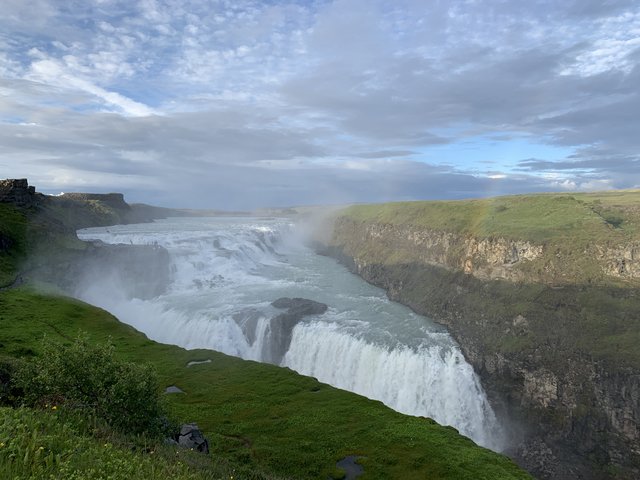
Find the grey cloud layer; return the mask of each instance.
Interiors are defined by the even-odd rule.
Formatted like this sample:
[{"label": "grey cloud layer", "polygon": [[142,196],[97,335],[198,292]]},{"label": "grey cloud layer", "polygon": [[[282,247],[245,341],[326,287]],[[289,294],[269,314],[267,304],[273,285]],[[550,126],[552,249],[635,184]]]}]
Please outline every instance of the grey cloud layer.
[{"label": "grey cloud layer", "polygon": [[[29,9],[21,0],[6,0],[0,31],[0,176],[30,176],[45,190],[79,189],[126,190],[137,200],[175,205],[245,208],[263,205],[458,197],[555,189],[631,187],[640,185],[640,6],[634,1],[515,2],[501,1],[426,2],[419,0],[343,0],[308,2],[272,2],[208,0],[149,0],[134,3],[116,0],[61,2],[39,0]],[[424,163],[423,155],[436,145],[454,150],[462,143],[484,149],[483,136],[504,143],[523,141],[574,150],[567,158],[513,158],[507,163],[472,163],[463,157],[432,165]],[[201,194],[189,195],[195,186]]]}]

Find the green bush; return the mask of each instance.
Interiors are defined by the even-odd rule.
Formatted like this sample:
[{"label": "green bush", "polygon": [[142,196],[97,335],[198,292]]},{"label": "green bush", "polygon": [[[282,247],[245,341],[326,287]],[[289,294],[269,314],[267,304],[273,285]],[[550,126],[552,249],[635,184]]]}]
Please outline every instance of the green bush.
[{"label": "green bush", "polygon": [[163,411],[160,400],[157,374],[151,366],[121,361],[115,357],[113,344],[92,345],[86,335],[81,335],[70,345],[62,345],[45,338],[43,342],[42,354],[25,362],[19,366],[15,374],[14,384],[24,392],[24,400],[27,405],[47,405],[51,408],[62,406],[79,409],[87,409],[116,429],[135,434],[140,433],[159,434],[162,426]]}]

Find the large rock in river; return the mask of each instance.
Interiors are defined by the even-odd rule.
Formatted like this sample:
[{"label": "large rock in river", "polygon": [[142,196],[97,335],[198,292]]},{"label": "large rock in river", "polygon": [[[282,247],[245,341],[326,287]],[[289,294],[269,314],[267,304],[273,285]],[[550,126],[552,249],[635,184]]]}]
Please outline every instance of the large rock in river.
[{"label": "large rock in river", "polygon": [[264,344],[263,351],[263,360],[275,364],[280,364],[291,343],[292,335],[293,330],[296,324],[306,316],[323,314],[328,308],[326,304],[303,298],[290,298],[285,297],[275,300],[271,305],[279,309],[286,309],[286,311],[277,315],[270,320],[270,326],[269,341]]}]

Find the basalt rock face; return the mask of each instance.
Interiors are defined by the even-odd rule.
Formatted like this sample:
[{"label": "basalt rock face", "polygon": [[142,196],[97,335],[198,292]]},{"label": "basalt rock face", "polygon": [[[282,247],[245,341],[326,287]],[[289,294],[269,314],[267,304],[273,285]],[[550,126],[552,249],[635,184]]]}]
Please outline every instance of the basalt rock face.
[{"label": "basalt rock face", "polygon": [[[517,241],[500,238],[477,239],[449,232],[435,231],[409,226],[399,226],[384,224],[371,223],[362,225],[363,231],[357,233],[363,242],[374,241],[381,247],[391,248],[396,252],[411,252],[414,261],[426,264],[439,266],[452,270],[461,270],[478,278],[484,279],[495,278],[517,281],[523,279],[523,272],[516,267],[522,263],[537,259],[542,255],[543,246],[524,241]],[[340,217],[337,221],[339,228],[353,230],[356,224]]]},{"label": "basalt rock face", "polygon": [[35,204],[42,195],[36,194],[35,187],[28,185],[27,179],[5,179],[0,181],[0,203],[11,203],[21,207],[27,207]]},{"label": "basalt rock face", "polygon": [[271,303],[276,308],[286,310],[272,318],[270,322],[270,331],[269,340],[266,351],[262,353],[265,360],[275,364],[280,364],[290,345],[294,328],[305,316],[322,314],[328,309],[327,305],[322,303],[307,299],[301,298],[290,298],[282,297]]},{"label": "basalt rock face", "polygon": [[[371,222],[358,222],[346,217],[338,217],[335,221],[335,236],[330,242],[348,248],[353,247],[359,250],[359,261],[364,265],[377,260],[373,251],[389,254],[395,263],[408,262],[441,267],[453,271],[460,271],[483,280],[505,280],[511,282],[519,282],[567,285],[584,282],[605,284],[610,280],[637,281],[640,277],[640,242],[635,241],[614,245],[592,243],[579,251],[572,250],[570,245],[562,251],[535,242],[498,237],[482,238],[451,232],[432,230],[411,225],[394,225]],[[590,278],[586,278],[585,269],[590,269]],[[344,232],[354,232],[345,236]]]},{"label": "basalt rock face", "polygon": [[50,257],[32,267],[30,274],[35,279],[55,284],[71,295],[84,295],[90,289],[102,290],[107,295],[118,292],[126,295],[130,298],[149,299],[165,293],[172,280],[171,260],[168,252],[164,247],[148,245],[109,245],[99,242],[91,242],[84,250],[66,252],[54,257]]},{"label": "basalt rock face", "polygon": [[[542,282],[534,270],[528,275],[527,263],[537,261],[545,246],[499,239],[477,239],[423,229],[376,224],[365,225],[339,217],[335,223],[333,236],[319,245],[320,251],[336,258],[369,282],[385,289],[390,297],[446,325],[479,375],[494,407],[513,429],[513,442],[509,454],[535,475],[545,479],[640,479],[640,369],[634,359],[627,359],[619,353],[615,341],[626,347],[634,338],[629,326],[638,324],[637,314],[640,310],[640,290],[633,288],[609,287]],[[632,251],[614,252],[610,257],[633,256],[632,263],[638,258]],[[601,247],[605,259],[609,247]]]},{"label": "basalt rock face", "polygon": [[234,320],[242,330],[245,337],[251,346],[258,340],[257,335],[258,322],[264,321],[268,323],[260,355],[261,361],[279,365],[289,348],[295,326],[306,316],[325,314],[328,305],[310,299],[282,297],[272,302],[271,306],[283,311],[268,319],[263,312],[253,308],[246,309],[233,315]]}]

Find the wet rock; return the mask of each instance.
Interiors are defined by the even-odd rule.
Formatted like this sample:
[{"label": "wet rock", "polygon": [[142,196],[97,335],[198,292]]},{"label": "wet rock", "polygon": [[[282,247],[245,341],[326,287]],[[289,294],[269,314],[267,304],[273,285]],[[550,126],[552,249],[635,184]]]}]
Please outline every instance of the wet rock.
[{"label": "wet rock", "polygon": [[232,317],[235,322],[242,330],[245,337],[250,345],[254,345],[256,338],[256,332],[258,321],[265,316],[258,310],[254,308],[248,308],[233,314]]},{"label": "wet rock", "polygon": [[184,391],[178,387],[174,385],[173,385],[166,387],[166,388],[164,393],[167,394],[184,393]]},{"label": "wet rock", "polygon": [[272,302],[272,306],[281,309],[288,309],[287,314],[292,315],[300,316],[300,317],[308,315],[321,314],[325,312],[328,308],[326,304],[303,298],[293,298],[283,297]]},{"label": "wet rock", "polygon": [[295,326],[300,321],[306,316],[323,314],[329,308],[326,304],[303,298],[293,298],[283,297],[272,302],[272,306],[279,309],[286,309],[286,311],[274,317],[270,321],[269,341],[264,344],[262,355],[264,361],[276,364],[280,364],[291,343],[292,333]]}]

